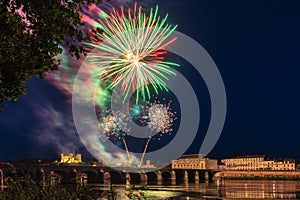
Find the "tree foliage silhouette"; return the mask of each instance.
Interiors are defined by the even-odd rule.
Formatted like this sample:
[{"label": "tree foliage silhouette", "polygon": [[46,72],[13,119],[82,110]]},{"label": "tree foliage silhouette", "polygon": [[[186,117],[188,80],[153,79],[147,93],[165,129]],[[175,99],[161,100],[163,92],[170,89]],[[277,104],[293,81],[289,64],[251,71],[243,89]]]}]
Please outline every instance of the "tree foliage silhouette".
[{"label": "tree foliage silhouette", "polygon": [[89,36],[82,28],[83,24],[78,13],[84,3],[102,3],[102,1],[88,0],[44,0],[40,1],[32,0],[8,0],[0,2],[0,94],[0,109],[2,109],[7,102],[13,100],[18,100],[21,95],[26,94],[26,81],[34,76],[44,78],[46,72],[57,70],[60,62],[56,57],[62,50],[59,44],[63,44],[69,49],[69,53],[73,56],[78,57],[85,54],[85,50],[80,42],[88,40]]}]

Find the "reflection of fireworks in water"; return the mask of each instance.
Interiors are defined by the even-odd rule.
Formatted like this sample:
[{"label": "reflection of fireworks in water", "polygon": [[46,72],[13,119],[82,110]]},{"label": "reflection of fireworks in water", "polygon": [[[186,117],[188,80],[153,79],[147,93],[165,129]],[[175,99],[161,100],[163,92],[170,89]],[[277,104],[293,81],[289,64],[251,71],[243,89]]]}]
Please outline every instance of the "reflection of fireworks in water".
[{"label": "reflection of fireworks in water", "polygon": [[[91,61],[100,67],[96,73],[103,80],[108,83],[108,89],[114,88],[120,83],[125,98],[136,90],[136,103],[141,95],[144,100],[146,97],[150,98],[149,84],[157,94],[159,89],[168,91],[166,84],[164,80],[171,74],[175,75],[171,67],[179,64],[163,61],[166,53],[165,47],[174,41],[176,38],[166,41],[173,31],[175,30],[176,26],[172,26],[166,23],[167,16],[161,20],[157,15],[158,11],[158,7],[154,10],[150,10],[149,16],[142,12],[140,7],[135,4],[133,9],[128,9],[127,14],[122,6],[120,12],[113,9],[109,17],[99,19],[99,24],[93,24],[95,30],[90,32],[95,40],[87,44],[96,49],[91,55]],[[84,15],[82,20],[87,22],[91,19]],[[103,39],[103,43],[98,41]]]}]

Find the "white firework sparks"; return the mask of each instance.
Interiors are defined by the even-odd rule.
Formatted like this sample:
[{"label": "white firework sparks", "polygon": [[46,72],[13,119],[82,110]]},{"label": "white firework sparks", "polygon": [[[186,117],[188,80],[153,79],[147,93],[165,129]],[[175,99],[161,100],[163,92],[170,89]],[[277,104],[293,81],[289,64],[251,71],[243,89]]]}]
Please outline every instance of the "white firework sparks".
[{"label": "white firework sparks", "polygon": [[127,123],[129,119],[127,116],[119,111],[114,112],[110,110],[108,110],[102,114],[105,116],[101,117],[100,123],[100,127],[103,133],[107,135],[108,138],[115,136],[119,138],[122,136],[120,135],[127,133],[127,135],[130,131],[130,129],[127,125]]},{"label": "white firework sparks", "polygon": [[139,121],[143,124],[147,124],[150,129],[161,133],[162,134],[167,133],[171,134],[172,130],[173,122],[177,119],[176,114],[176,112],[173,112],[171,108],[171,101],[166,104],[162,103],[159,101],[155,100],[154,102],[147,101],[145,105],[141,107],[141,112],[143,115],[142,119]]},{"label": "white firework sparks", "polygon": [[172,126],[175,119],[175,115],[171,110],[170,106],[169,105],[159,104],[152,104],[148,111],[149,121],[150,119],[148,126],[153,130],[155,130],[162,133],[168,133],[173,131]]}]

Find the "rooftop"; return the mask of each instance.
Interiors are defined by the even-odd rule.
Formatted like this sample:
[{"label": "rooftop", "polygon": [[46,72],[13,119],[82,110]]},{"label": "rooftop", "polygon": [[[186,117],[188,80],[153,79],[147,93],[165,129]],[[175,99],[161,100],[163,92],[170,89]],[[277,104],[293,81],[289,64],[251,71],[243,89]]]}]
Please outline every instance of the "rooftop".
[{"label": "rooftop", "polygon": [[245,155],[243,156],[238,156],[235,158],[259,158],[263,157],[264,159],[265,155]]},{"label": "rooftop", "polygon": [[187,155],[183,155],[178,159],[183,159],[198,158],[204,158],[204,155],[198,154],[191,154]]}]

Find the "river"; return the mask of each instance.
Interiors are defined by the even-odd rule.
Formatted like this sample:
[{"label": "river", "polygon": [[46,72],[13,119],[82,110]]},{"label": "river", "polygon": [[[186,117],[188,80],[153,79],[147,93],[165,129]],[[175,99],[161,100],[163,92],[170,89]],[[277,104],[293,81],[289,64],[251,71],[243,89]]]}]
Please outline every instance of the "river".
[{"label": "river", "polygon": [[[286,181],[244,180],[226,180],[212,183],[187,184],[174,186],[168,185],[148,185],[146,189],[134,190],[135,194],[144,196],[144,199],[154,200],[158,199],[167,200],[203,200],[207,199],[211,200],[218,199],[284,199],[300,199],[300,181]],[[125,189],[125,185],[112,185],[112,187],[115,192],[115,198],[118,200],[123,200],[130,199],[125,196],[126,191]],[[100,185],[100,188],[104,190],[108,190],[107,186]]]}]

